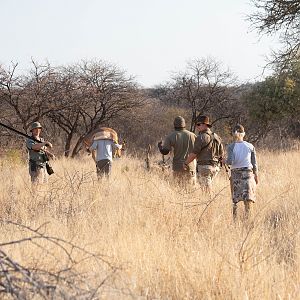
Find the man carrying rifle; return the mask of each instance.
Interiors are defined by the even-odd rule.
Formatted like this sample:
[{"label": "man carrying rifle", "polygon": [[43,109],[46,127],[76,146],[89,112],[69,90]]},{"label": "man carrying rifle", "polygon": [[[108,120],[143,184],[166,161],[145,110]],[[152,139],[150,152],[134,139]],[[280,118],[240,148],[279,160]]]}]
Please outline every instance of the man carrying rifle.
[{"label": "man carrying rifle", "polygon": [[54,159],[54,155],[47,151],[47,147],[52,148],[52,144],[39,136],[42,130],[42,125],[38,122],[33,122],[30,130],[34,139],[40,141],[40,143],[31,139],[27,139],[26,144],[29,154],[29,173],[31,177],[31,182],[35,184],[46,183],[47,181],[47,171],[46,167],[47,167],[48,156]]}]

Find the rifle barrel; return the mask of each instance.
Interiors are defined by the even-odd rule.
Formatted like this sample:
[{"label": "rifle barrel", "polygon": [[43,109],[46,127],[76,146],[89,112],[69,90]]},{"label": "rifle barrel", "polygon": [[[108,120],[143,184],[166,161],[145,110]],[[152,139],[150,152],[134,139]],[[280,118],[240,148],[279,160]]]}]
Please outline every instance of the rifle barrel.
[{"label": "rifle barrel", "polygon": [[26,134],[11,127],[4,124],[0,122],[0,125],[6,128],[7,129],[12,131],[20,135],[22,135],[22,136],[32,140],[36,142],[40,143],[42,142],[38,140],[33,137]]}]

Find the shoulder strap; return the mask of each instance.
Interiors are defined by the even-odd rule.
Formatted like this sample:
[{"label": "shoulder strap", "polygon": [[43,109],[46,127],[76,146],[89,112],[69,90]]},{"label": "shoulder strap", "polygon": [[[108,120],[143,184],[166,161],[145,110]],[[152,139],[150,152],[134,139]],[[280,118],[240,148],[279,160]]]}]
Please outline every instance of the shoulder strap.
[{"label": "shoulder strap", "polygon": [[206,132],[204,133],[208,135],[209,135],[211,139],[210,140],[205,146],[201,148],[200,152],[209,146],[212,142],[214,138],[213,136],[213,132],[212,134],[210,134]]}]

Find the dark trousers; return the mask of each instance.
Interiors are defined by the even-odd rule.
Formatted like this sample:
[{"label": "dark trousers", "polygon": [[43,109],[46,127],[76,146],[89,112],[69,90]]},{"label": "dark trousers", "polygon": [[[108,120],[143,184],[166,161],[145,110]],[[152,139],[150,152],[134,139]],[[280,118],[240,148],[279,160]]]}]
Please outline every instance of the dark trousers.
[{"label": "dark trousers", "polygon": [[98,177],[102,177],[104,175],[109,176],[111,172],[111,161],[107,159],[105,159],[96,162],[97,174]]}]

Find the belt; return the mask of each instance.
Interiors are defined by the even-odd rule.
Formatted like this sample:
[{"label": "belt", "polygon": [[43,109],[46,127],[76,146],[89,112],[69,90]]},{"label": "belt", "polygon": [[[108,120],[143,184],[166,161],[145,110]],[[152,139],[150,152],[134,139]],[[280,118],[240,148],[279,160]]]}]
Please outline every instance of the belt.
[{"label": "belt", "polygon": [[242,168],[238,168],[230,169],[233,171],[252,171],[252,168],[244,167]]},{"label": "belt", "polygon": [[219,161],[215,161],[212,160],[208,161],[197,161],[197,165],[201,165],[199,166],[203,165],[216,166],[220,165],[219,164]]}]

